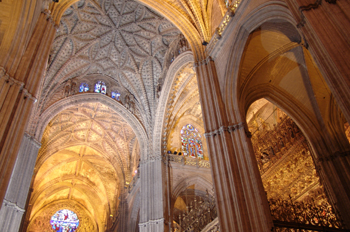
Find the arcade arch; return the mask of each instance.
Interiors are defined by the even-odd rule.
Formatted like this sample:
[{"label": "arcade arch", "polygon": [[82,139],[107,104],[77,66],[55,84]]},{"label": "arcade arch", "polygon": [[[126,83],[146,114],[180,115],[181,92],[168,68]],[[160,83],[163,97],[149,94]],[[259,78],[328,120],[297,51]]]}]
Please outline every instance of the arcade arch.
[{"label": "arcade arch", "polygon": [[[346,207],[337,204],[337,198],[343,198],[335,190],[334,181],[340,184],[340,179],[349,177],[345,173],[329,174],[337,171],[337,165],[345,170],[348,162],[336,154],[349,150],[349,144],[344,133],[338,133],[342,130],[339,122],[344,122],[332,95],[309,51],[298,30],[289,21],[287,16],[283,19],[272,16],[255,27],[251,27],[255,18],[250,19],[246,24],[247,31],[242,31],[238,34],[242,47],[235,47],[236,54],[229,58],[231,62],[227,68],[231,76],[226,79],[224,88],[227,105],[229,109],[229,120],[233,122],[246,121],[246,117],[252,117],[246,114],[249,106],[258,99],[265,98],[277,106],[285,112],[294,120],[309,142],[312,156],[331,204],[337,208],[343,216],[349,215]],[[327,163],[328,157],[337,156],[336,164]],[[342,186],[344,193],[348,191],[348,186]],[[240,67],[234,71],[232,67]],[[244,129],[248,131],[247,124]],[[242,54],[237,57],[237,53]],[[257,19],[259,14],[256,14]]]},{"label": "arcade arch", "polygon": [[[42,147],[39,151],[34,174],[32,187],[33,191],[31,195],[27,216],[27,231],[35,231],[38,226],[50,227],[49,214],[66,206],[78,212],[80,219],[81,227],[87,231],[105,231],[105,229],[113,227],[118,216],[118,207],[125,188],[132,179],[134,171],[138,169],[138,159],[132,156],[140,157],[140,151],[137,136],[134,131],[135,124],[130,125],[127,121],[140,124],[133,116],[129,115],[128,119],[124,120],[123,114],[130,114],[121,104],[101,94],[92,94],[90,101],[86,98],[88,94],[84,93],[63,100],[52,106],[42,115],[42,119],[37,131],[42,143]],[[136,127],[137,134],[145,141],[144,131]],[[50,120],[44,131],[40,129]],[[85,94],[85,98],[80,97]]]}]

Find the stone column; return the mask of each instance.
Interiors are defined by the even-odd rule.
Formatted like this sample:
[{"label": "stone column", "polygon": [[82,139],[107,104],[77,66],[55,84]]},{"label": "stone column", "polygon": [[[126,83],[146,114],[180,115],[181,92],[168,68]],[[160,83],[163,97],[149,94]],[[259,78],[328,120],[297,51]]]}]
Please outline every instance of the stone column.
[{"label": "stone column", "polygon": [[226,113],[226,107],[223,102],[220,90],[214,61],[209,58],[196,65],[197,76],[201,101],[204,123],[208,145],[209,154],[216,198],[219,221],[221,231],[239,232],[243,231],[247,232],[252,231],[271,231],[272,225],[272,221],[266,197],[250,141],[245,132],[245,123],[229,123]]},{"label": "stone column", "polygon": [[325,1],[306,0],[288,0],[286,1],[298,24],[297,26],[301,29],[308,45],[310,52],[318,65],[327,83],[343,113],[348,122],[350,122],[350,66],[348,61],[350,56],[350,47],[349,43],[350,31],[350,1],[324,0]]},{"label": "stone column", "polygon": [[10,180],[2,206],[0,212],[0,231],[13,232],[17,232],[20,226],[22,218],[24,212],[29,189],[31,182],[34,169],[39,148],[42,145],[29,135],[25,134],[23,138],[17,158]]},{"label": "stone column", "polygon": [[350,153],[349,151],[336,152],[332,154],[328,149],[324,149],[320,150],[319,149],[315,151],[319,157],[315,162],[317,170],[320,175],[321,182],[324,186],[328,197],[330,201],[337,210],[341,217],[343,221],[345,228],[350,229],[350,172],[350,165],[349,161]]},{"label": "stone column", "polygon": [[164,216],[164,207],[166,200],[164,190],[164,182],[163,178],[164,166],[161,156],[152,156],[141,160],[140,167],[140,176],[141,186],[140,190],[141,202],[140,215],[139,232],[162,232],[166,231]]},{"label": "stone column", "polygon": [[48,12],[43,12],[40,16],[30,41],[23,55],[16,71],[9,71],[12,65],[8,63],[4,67],[0,67],[0,125],[2,125],[0,128],[0,201],[1,205],[6,192],[7,188],[22,139],[30,114],[33,105],[36,101],[37,92],[46,66],[51,45],[55,36],[56,28],[52,21]]}]

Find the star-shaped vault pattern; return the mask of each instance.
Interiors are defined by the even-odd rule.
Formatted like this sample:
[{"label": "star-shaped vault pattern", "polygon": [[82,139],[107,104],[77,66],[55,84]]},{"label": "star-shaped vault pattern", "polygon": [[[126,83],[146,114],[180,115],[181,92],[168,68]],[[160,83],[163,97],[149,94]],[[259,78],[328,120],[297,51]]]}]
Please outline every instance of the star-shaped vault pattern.
[{"label": "star-shaped vault pattern", "polygon": [[88,0],[81,0],[70,7],[64,14],[61,20],[60,25],[53,44],[45,79],[42,88],[42,94],[40,98],[41,105],[45,104],[56,91],[68,80],[77,77],[81,78],[85,76],[100,75],[113,79],[113,82],[126,89],[135,98],[142,115],[146,128],[151,128],[152,120],[157,102],[157,87],[169,64],[167,60],[170,45],[180,34],[179,30],[167,20],[148,8],[134,1],[122,0],[102,0],[98,1]]}]

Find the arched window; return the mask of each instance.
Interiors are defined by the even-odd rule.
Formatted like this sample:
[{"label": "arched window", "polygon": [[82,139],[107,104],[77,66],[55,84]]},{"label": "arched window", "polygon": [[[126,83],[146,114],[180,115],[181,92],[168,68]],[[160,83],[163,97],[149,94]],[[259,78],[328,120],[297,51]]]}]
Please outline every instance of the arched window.
[{"label": "arched window", "polygon": [[72,232],[76,231],[79,225],[79,220],[77,216],[74,212],[67,209],[63,209],[56,212],[51,218],[50,223],[54,231],[68,231]]},{"label": "arched window", "polygon": [[107,90],[105,83],[101,81],[98,81],[95,85],[95,92],[98,93],[106,94],[106,88]]},{"label": "arched window", "polygon": [[204,158],[203,153],[203,149],[202,145],[201,136],[197,129],[192,126],[191,124],[188,124],[183,127],[181,131],[182,151],[184,155],[184,156],[188,156],[194,158],[199,158],[203,159]]},{"label": "arched window", "polygon": [[79,90],[79,92],[88,92],[89,91],[89,87],[87,83],[81,83]]},{"label": "arched window", "polygon": [[120,99],[120,93],[114,92],[112,90],[111,95],[111,97],[116,100],[119,101]]}]

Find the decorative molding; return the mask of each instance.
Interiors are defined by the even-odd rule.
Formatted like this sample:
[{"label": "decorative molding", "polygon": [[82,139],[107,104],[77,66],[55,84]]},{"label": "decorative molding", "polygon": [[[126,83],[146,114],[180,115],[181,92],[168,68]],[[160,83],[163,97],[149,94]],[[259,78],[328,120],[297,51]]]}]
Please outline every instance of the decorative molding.
[{"label": "decorative molding", "polygon": [[9,75],[4,67],[0,67],[0,79],[3,78],[4,78],[6,83],[7,83],[11,86],[14,84],[20,87],[20,89],[23,93],[24,95],[24,99],[28,98],[33,101],[36,102],[37,102],[37,100],[25,87],[24,89],[25,83],[20,81],[19,81],[13,77],[12,77]]},{"label": "decorative molding", "polygon": [[36,139],[35,137],[29,134],[27,133],[29,132],[25,132],[24,135],[25,137],[32,141],[32,142],[35,146],[35,147],[39,149],[40,148],[42,144],[37,140]]},{"label": "decorative molding", "polygon": [[16,204],[5,199],[3,201],[3,206],[13,208],[18,212],[20,212],[24,213],[25,211],[25,209],[23,209]]},{"label": "decorative molding", "polygon": [[163,161],[163,156],[148,156],[147,158],[143,159],[141,159],[140,164],[141,165],[143,165],[151,162],[158,161]]},{"label": "decorative molding", "polygon": [[53,18],[50,10],[46,9],[45,9],[43,10],[42,11],[42,12],[45,16],[46,14],[46,20],[50,22],[54,27],[58,32],[59,26],[59,25],[55,23],[54,19]]},{"label": "decorative molding", "polygon": [[201,159],[193,158],[171,154],[167,154],[166,156],[165,154],[165,160],[167,156],[167,158],[169,162],[172,162],[179,163],[183,165],[194,166],[198,168],[210,168],[210,161]]},{"label": "decorative molding", "polygon": [[322,0],[316,0],[315,3],[304,6],[300,6],[299,8],[300,12],[305,11],[307,11],[318,8],[319,6],[320,4],[321,6]]},{"label": "decorative molding", "polygon": [[27,89],[23,88],[22,90],[24,97],[24,99],[28,99],[27,98],[31,100],[35,103],[37,102],[37,98],[34,97]]},{"label": "decorative molding", "polygon": [[[242,122],[240,123],[228,126],[222,126],[219,128],[215,130],[210,132],[207,132],[203,135],[207,138],[213,136],[222,134],[226,131],[230,133],[234,131],[243,127],[246,123],[247,122]],[[248,135],[246,131],[247,136],[248,138]]]},{"label": "decorative molding", "polygon": [[[299,9],[301,15],[301,19],[297,26],[299,28],[304,26],[306,22],[305,21],[305,17],[303,13],[303,11],[308,11],[316,9],[322,4],[322,0],[316,0],[315,3],[304,6],[300,6]],[[336,4],[336,0],[325,0],[327,3],[332,4]]]},{"label": "decorative molding", "polygon": [[222,35],[227,27],[227,26],[235,14],[236,11],[241,2],[241,0],[237,0],[230,4],[232,5],[227,7],[228,9],[222,20],[220,24],[216,29],[214,34],[211,39],[205,50],[206,54],[211,54],[211,53],[214,49],[217,43],[222,37]]},{"label": "decorative molding", "polygon": [[147,227],[151,225],[154,225],[163,224],[165,220],[163,219],[165,218],[159,218],[161,219],[149,220],[148,222],[140,223],[139,224],[140,229],[142,227]]},{"label": "decorative molding", "polygon": [[10,83],[8,84],[11,85],[15,84],[19,86],[20,86],[21,90],[23,88],[24,84],[23,82],[17,80],[9,75],[4,67],[0,67],[0,79],[3,78],[4,78],[6,83]]}]

